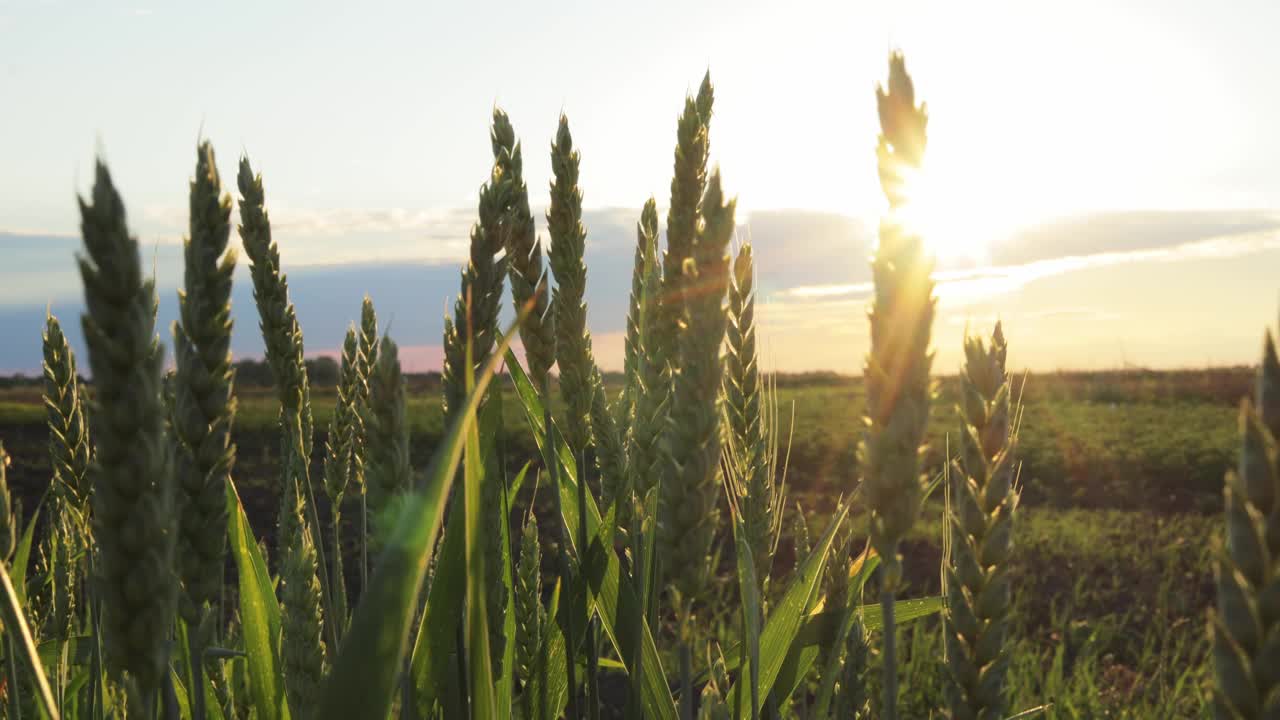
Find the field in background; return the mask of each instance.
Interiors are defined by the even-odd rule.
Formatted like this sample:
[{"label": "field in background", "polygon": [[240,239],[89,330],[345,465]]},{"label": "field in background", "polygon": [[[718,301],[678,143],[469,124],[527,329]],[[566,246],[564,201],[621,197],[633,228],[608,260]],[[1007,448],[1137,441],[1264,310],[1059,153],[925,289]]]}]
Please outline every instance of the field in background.
[{"label": "field in background", "polygon": [[[1026,376],[1020,452],[1024,495],[1012,569],[1018,602],[1018,645],[1010,678],[1017,708],[1052,699],[1063,709],[1094,717],[1113,707],[1190,715],[1207,689],[1204,611],[1213,597],[1209,559],[1212,538],[1220,526],[1222,477],[1236,454],[1238,402],[1251,389],[1253,371],[1244,368],[1170,372],[1049,373]],[[851,490],[857,475],[855,447],[864,402],[860,379],[822,375],[778,377],[777,397],[784,438],[794,413],[788,483],[791,505],[805,508],[813,533],[820,531],[839,494]],[[234,476],[255,529],[274,529],[277,442],[275,398],[269,389],[241,388],[235,438],[239,450]],[[39,387],[0,388],[0,437],[13,458],[9,481],[25,507],[32,508],[48,483],[47,433]],[[935,663],[942,653],[936,625],[921,625],[922,630],[904,638],[903,676],[905,717],[924,717],[940,704],[940,688],[919,681],[938,673],[921,673],[913,663]],[[934,502],[903,548],[912,592],[938,593],[942,504]],[[410,380],[413,466],[423,469],[441,433],[440,391],[433,376]],[[954,378],[942,378],[931,424],[931,468],[940,468],[948,432],[955,433]],[[532,439],[515,400],[506,403],[505,441],[512,457],[534,457]],[[332,388],[316,387],[311,395],[317,430],[314,478],[318,472],[325,428],[334,400]],[[788,569],[792,552],[786,537],[776,562]]]}]

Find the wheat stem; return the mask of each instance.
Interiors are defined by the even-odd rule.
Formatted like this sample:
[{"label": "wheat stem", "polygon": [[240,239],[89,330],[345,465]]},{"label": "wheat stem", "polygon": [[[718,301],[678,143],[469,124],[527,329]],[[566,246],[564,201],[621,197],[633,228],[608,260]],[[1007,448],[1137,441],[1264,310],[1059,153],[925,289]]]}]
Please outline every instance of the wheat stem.
[{"label": "wheat stem", "polygon": [[167,631],[173,620],[178,588],[174,578],[174,487],[169,442],[164,433],[164,413],[160,395],[163,351],[155,336],[156,295],[153,281],[143,280],[138,244],[127,229],[124,206],[104,163],[97,162],[91,202],[79,201],[84,251],[77,259],[85,290],[85,312],[82,321],[99,408],[92,416],[96,450],[89,472],[93,489],[93,531],[97,547],[96,580],[101,602],[100,624],[107,667],[118,678],[123,671],[131,677],[135,704],[150,708],[164,681],[168,658]]},{"label": "wheat stem", "polygon": [[877,100],[882,130],[877,150],[882,188],[889,202],[889,213],[881,220],[878,245],[872,263],[874,294],[870,313],[871,347],[865,369],[867,416],[858,455],[867,503],[871,511],[870,541],[882,559],[881,598],[884,615],[884,694],[882,712],[887,720],[896,719],[897,678],[893,607],[903,568],[898,544],[917,519],[923,488],[920,461],[932,392],[929,343],[934,312],[932,258],[926,253],[920,237],[902,225],[901,213],[907,200],[907,179],[921,167],[926,140],[926,108],[916,105],[913,85],[902,56],[894,52],[890,58],[888,89],[877,88]]}]

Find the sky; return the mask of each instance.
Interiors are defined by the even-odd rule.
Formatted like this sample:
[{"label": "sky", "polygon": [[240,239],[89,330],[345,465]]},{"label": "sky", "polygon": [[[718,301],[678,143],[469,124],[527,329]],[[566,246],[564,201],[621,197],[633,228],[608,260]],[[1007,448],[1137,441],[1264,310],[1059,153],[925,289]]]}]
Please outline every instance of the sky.
[{"label": "sky", "polygon": [[[175,315],[188,184],[200,138],[212,141],[228,188],[243,152],[263,174],[271,217],[310,353],[334,352],[367,291],[412,371],[439,367],[442,317],[456,290],[479,188],[491,162],[487,123],[496,104],[508,112],[525,147],[525,171],[541,234],[551,172],[548,150],[560,112],[567,115],[582,158],[590,326],[601,366],[619,368],[636,219],[648,196],[667,206],[677,113],[708,69],[717,88],[710,154],[740,206],[737,236],[757,251],[762,363],[771,370],[860,372],[869,341],[865,316],[877,217],[884,209],[875,171],[875,86],[886,76],[888,51],[902,49],[930,117],[920,225],[939,258],[935,366],[943,373],[959,368],[961,335],[1004,322],[1012,366],[1034,370],[1222,365],[1253,362],[1280,303],[1280,96],[1273,81],[1280,69],[1280,4],[1264,1],[819,2],[486,3],[93,3],[0,1],[0,338],[0,372],[35,371],[40,363],[39,334],[47,307],[60,316],[80,352],[77,193],[87,193],[95,155],[107,160],[160,289],[162,338]],[[247,273],[241,268],[234,293],[236,356],[262,355]]]}]

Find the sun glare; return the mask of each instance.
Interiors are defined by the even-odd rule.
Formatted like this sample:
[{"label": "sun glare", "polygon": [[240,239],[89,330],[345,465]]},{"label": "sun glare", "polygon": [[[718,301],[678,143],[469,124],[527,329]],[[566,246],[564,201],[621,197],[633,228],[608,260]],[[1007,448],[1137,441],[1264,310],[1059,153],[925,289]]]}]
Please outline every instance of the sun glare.
[{"label": "sun glare", "polygon": [[966,185],[948,182],[944,174],[925,170],[910,173],[905,179],[907,202],[898,212],[905,226],[911,231],[919,234],[927,245],[942,259],[965,259],[979,261],[986,258],[990,243],[1008,229],[968,191]]}]

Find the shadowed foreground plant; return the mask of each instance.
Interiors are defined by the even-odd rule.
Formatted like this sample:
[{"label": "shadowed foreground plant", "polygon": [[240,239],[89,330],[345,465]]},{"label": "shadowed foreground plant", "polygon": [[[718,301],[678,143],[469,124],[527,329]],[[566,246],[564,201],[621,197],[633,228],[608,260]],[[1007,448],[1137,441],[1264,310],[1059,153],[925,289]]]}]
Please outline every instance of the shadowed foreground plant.
[{"label": "shadowed foreground plant", "polygon": [[865,499],[871,511],[870,542],[882,559],[881,599],[885,620],[883,717],[896,718],[897,678],[893,615],[894,598],[903,574],[899,545],[919,514],[924,485],[921,462],[932,389],[930,370],[932,358],[929,347],[934,311],[932,261],[919,236],[902,224],[902,213],[909,199],[908,179],[921,167],[926,141],[927,114],[923,105],[916,106],[913,84],[900,54],[891,55],[888,88],[877,88],[877,102],[882,130],[877,149],[881,185],[889,204],[888,214],[882,219],[872,267],[874,290],[869,316],[871,347],[865,363],[866,427],[859,448],[859,465]]},{"label": "shadowed foreground plant", "polygon": [[1210,629],[1215,680],[1214,711],[1218,718],[1266,718],[1280,716],[1280,561],[1280,467],[1277,463],[1276,437],[1280,437],[1280,364],[1271,332],[1267,332],[1254,401],[1244,400],[1240,414],[1241,443],[1238,468],[1227,474],[1225,484],[1225,511],[1226,541],[1216,564],[1217,610],[1211,613]]},{"label": "shadowed foreground plant", "polygon": [[153,281],[143,280],[137,242],[127,230],[124,207],[104,163],[97,162],[91,202],[79,201],[85,253],[77,257],[85,291],[84,331],[99,409],[92,414],[95,454],[89,470],[93,492],[93,531],[98,550],[95,560],[96,585],[101,605],[98,627],[108,668],[117,676],[124,671],[131,680],[130,703],[146,713],[152,706],[167,672],[169,627],[173,620],[177,590],[174,574],[174,493],[169,445],[164,433],[164,413],[160,396],[162,351],[155,334],[156,299]]},{"label": "shadowed foreground plant", "polygon": [[958,720],[986,718],[1003,720],[1008,707],[1003,685],[1011,653],[1006,640],[1012,616],[1009,564],[1018,494],[1014,487],[1016,428],[1010,383],[1006,369],[1007,343],[997,322],[989,346],[977,337],[966,337],[964,344],[966,363],[960,375],[961,397],[960,461],[954,471],[956,477],[950,526],[950,567],[946,568],[948,605],[945,620],[947,663],[954,683],[948,688],[951,715]]}]

